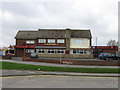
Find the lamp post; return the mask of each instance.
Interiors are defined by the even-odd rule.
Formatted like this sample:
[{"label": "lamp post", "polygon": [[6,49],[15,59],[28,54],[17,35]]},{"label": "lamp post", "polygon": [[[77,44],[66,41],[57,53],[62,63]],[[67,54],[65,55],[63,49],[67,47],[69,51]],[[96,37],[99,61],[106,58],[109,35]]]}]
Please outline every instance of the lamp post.
[{"label": "lamp post", "polygon": [[93,37],[94,39],[92,40],[96,43],[93,43],[95,47],[96,45],[97,47],[98,40],[97,36]]},{"label": "lamp post", "polygon": [[96,39],[96,47],[97,45],[97,37],[95,37]]}]

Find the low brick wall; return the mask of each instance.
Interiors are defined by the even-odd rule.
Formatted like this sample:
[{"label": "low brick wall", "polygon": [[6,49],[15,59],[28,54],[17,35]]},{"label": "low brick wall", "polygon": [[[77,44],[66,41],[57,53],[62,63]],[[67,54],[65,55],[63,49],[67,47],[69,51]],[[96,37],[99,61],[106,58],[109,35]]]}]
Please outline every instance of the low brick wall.
[{"label": "low brick wall", "polygon": [[40,62],[53,63],[57,63],[61,64],[59,63],[64,64],[78,65],[87,65],[100,66],[116,66],[120,65],[120,61],[115,60],[111,61],[103,61],[105,60],[99,61],[93,61],[79,60],[59,60],[61,59],[54,60],[50,59],[52,60],[48,59],[50,60],[44,59],[40,59],[28,58],[30,59],[26,59],[23,61],[27,61]]},{"label": "low brick wall", "polygon": [[85,58],[93,58],[93,54],[86,54],[82,55],[76,54],[40,54],[37,56],[42,57],[55,58],[61,58],[59,57],[64,58],[69,58],[67,57],[72,58],[80,58],[84,59]]},{"label": "low brick wall", "polygon": [[10,58],[15,56],[13,55],[8,55],[6,56],[2,56],[2,59],[12,59]]}]

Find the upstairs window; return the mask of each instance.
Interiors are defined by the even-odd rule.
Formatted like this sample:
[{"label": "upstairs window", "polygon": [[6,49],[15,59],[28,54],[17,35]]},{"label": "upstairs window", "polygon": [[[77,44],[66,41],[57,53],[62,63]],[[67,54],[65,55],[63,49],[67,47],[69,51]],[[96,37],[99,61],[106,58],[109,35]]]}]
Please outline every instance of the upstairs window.
[{"label": "upstairs window", "polygon": [[34,44],[36,42],[34,41],[26,41],[26,44]]},{"label": "upstairs window", "polygon": [[83,42],[83,40],[74,40],[74,43],[78,44],[82,44]]},{"label": "upstairs window", "polygon": [[65,43],[64,39],[57,39],[57,43]]},{"label": "upstairs window", "polygon": [[38,43],[46,43],[46,39],[38,39]]},{"label": "upstairs window", "polygon": [[55,39],[48,39],[48,43],[55,43]]}]

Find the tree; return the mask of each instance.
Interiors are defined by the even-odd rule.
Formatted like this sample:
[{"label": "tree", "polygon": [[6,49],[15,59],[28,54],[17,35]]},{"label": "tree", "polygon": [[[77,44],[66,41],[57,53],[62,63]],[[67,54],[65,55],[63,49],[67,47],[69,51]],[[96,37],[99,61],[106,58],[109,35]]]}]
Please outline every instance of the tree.
[{"label": "tree", "polygon": [[111,40],[113,39],[109,40],[107,43],[107,46],[118,46],[120,44],[115,40]]}]

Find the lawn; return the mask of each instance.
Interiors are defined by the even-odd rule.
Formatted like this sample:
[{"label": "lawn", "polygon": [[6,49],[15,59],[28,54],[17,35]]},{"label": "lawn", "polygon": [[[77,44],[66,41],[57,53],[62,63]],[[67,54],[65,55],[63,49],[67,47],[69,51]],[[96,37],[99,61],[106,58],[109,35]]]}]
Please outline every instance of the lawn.
[{"label": "lawn", "polygon": [[55,67],[51,66],[53,67],[49,66],[45,66],[35,65],[21,64],[16,63],[4,62],[0,62],[0,66],[2,63],[2,67],[0,67],[0,69],[7,69],[22,70],[32,70],[39,71],[37,70],[46,71],[50,71],[65,72],[73,72],[88,73],[120,73],[120,67],[119,69],[115,68],[83,68],[69,67]]}]

